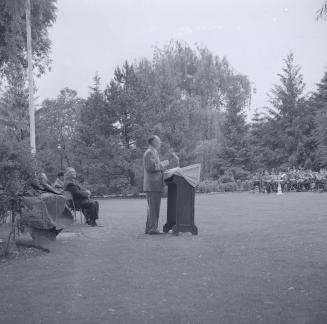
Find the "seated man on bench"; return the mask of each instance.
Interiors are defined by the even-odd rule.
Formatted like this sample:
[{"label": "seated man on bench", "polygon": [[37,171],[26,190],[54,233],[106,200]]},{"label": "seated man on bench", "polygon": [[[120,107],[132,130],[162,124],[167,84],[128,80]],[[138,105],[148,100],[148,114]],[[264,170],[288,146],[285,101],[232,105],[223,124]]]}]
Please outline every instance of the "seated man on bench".
[{"label": "seated man on bench", "polygon": [[64,178],[64,190],[69,191],[72,195],[74,203],[76,209],[80,209],[85,212],[86,222],[89,225],[93,226],[97,226],[96,220],[98,219],[99,205],[97,201],[90,199],[91,194],[89,190],[84,189],[76,180],[76,172],[74,168],[68,168],[65,173]]}]

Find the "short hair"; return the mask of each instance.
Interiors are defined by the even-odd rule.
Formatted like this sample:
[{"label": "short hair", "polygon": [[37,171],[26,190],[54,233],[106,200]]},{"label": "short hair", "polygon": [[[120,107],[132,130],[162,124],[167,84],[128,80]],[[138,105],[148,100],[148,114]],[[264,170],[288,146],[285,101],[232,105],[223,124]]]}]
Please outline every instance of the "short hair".
[{"label": "short hair", "polygon": [[150,146],[157,137],[156,135],[153,135],[149,137],[148,139],[148,143]]},{"label": "short hair", "polygon": [[61,170],[61,172],[58,172],[57,177],[61,177],[65,175],[64,174]]}]

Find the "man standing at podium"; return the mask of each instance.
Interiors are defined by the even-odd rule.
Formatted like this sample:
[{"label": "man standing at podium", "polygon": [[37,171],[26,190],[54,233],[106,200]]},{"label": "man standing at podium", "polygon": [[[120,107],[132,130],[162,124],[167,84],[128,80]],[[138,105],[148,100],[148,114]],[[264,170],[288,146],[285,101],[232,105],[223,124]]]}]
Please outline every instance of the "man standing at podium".
[{"label": "man standing at podium", "polygon": [[164,168],[168,166],[169,162],[168,160],[160,161],[159,153],[158,152],[160,148],[161,144],[161,140],[158,136],[154,135],[148,139],[148,143],[149,147],[144,154],[143,158],[144,172],[144,182],[143,189],[146,194],[148,207],[147,212],[147,219],[145,233],[148,234],[160,234],[158,227],[158,223],[160,210],[161,198],[164,183],[163,180],[163,172]]}]

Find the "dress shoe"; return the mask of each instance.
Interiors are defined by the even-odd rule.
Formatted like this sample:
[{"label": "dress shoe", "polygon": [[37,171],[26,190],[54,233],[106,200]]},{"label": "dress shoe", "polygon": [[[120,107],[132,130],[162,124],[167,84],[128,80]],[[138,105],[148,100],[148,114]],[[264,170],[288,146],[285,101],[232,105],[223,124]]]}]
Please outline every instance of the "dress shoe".
[{"label": "dress shoe", "polygon": [[150,233],[148,234],[153,235],[157,235],[162,233],[158,230],[152,230],[148,232]]}]

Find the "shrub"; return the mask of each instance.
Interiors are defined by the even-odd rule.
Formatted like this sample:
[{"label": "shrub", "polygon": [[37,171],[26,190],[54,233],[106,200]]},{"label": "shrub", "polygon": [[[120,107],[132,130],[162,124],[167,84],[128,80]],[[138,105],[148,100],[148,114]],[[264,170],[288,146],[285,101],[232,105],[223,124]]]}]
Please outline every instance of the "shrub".
[{"label": "shrub", "polygon": [[225,192],[246,191],[250,191],[251,189],[251,181],[249,180],[244,181],[238,180],[237,182],[233,181],[224,183],[220,183],[219,181],[213,180],[205,180],[201,182],[200,183],[197,188],[197,192],[201,193],[220,192]]},{"label": "shrub", "polygon": [[199,183],[197,191],[201,193],[218,192],[223,191],[222,188],[221,184],[218,181],[214,180],[206,180]]},{"label": "shrub", "polygon": [[239,167],[235,167],[231,169],[231,171],[233,174],[235,180],[240,180],[244,181],[249,179],[250,177],[250,172],[247,171]]},{"label": "shrub", "polygon": [[237,186],[236,182],[228,182],[224,184],[224,191],[227,192],[231,192],[236,191],[238,190],[238,186]]},{"label": "shrub", "polygon": [[253,184],[254,183],[250,180],[246,180],[242,182],[240,186],[240,191],[248,191],[252,190]]},{"label": "shrub", "polygon": [[232,174],[225,174],[221,176],[220,176],[218,181],[221,183],[224,183],[222,184],[227,183],[234,182],[234,178]]},{"label": "shrub", "polygon": [[92,195],[95,195],[100,196],[108,194],[108,188],[106,184],[98,183],[100,184],[96,184],[90,185],[87,187],[91,189]]},{"label": "shrub", "polygon": [[5,217],[8,211],[20,212],[22,207],[21,201],[24,194],[28,187],[29,182],[34,178],[37,168],[29,147],[27,143],[21,142],[14,142],[4,138],[0,144],[0,218]]}]

